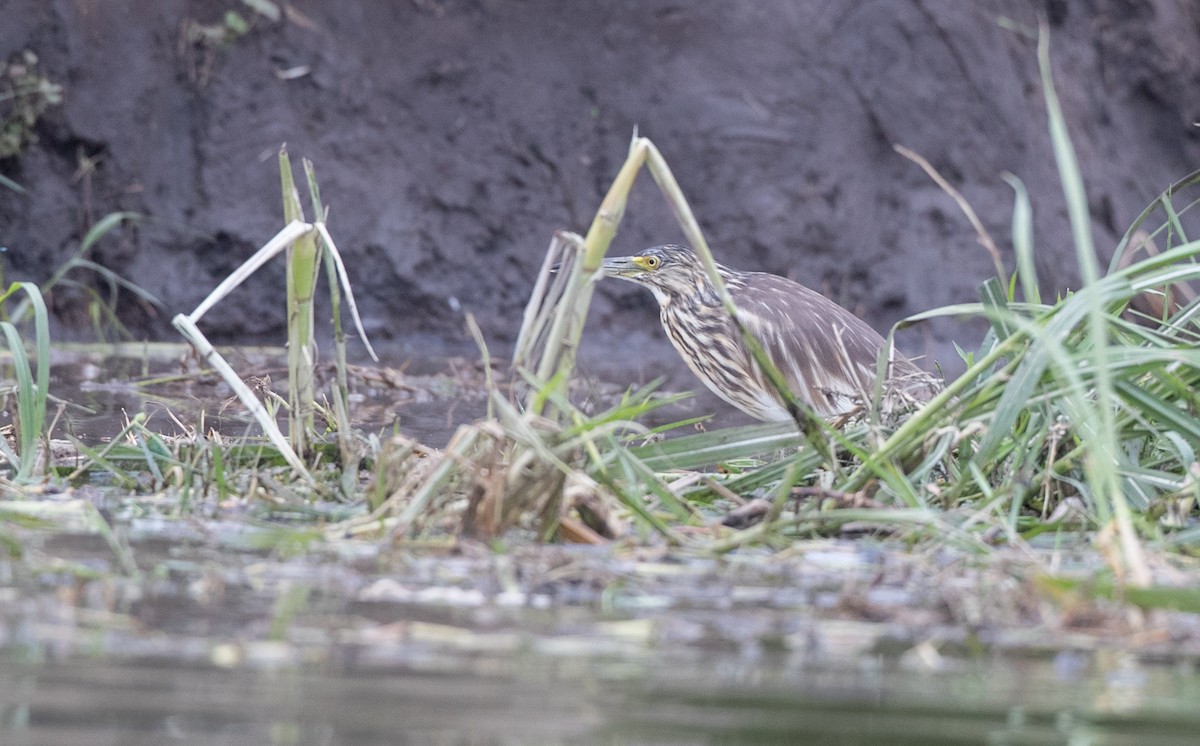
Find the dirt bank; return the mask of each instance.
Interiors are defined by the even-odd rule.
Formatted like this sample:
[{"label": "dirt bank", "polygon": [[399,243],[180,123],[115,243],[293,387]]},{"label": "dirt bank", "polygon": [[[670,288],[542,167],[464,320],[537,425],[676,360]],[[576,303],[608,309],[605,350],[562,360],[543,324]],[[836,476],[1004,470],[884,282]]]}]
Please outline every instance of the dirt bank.
[{"label": "dirt bank", "polygon": [[[584,230],[623,157],[633,127],[653,138],[674,167],[720,257],[731,265],[786,274],[823,290],[879,327],[927,307],[970,300],[992,264],[948,197],[891,147],[899,142],[923,154],[961,189],[1002,244],[1009,234],[1012,192],[1000,174],[1020,175],[1032,193],[1043,283],[1063,288],[1075,283],[1075,263],[1048,139],[1032,40],[1021,33],[1045,13],[1051,24],[1055,73],[1083,167],[1099,246],[1107,252],[1139,209],[1169,183],[1200,164],[1199,87],[1200,6],[1189,0],[1059,2],[918,0],[845,4],[786,0],[753,3],[630,1],[603,4],[458,0],[349,4],[296,0],[278,22],[255,18],[247,33],[235,33],[221,21],[226,10],[255,14],[236,0],[98,3],[91,0],[9,0],[0,29],[0,58],[33,49],[47,78],[64,85],[64,105],[49,109],[22,154],[0,161],[0,172],[27,188],[25,196],[0,188],[0,231],[7,277],[43,280],[70,255],[89,223],[116,209],[135,210],[151,219],[101,241],[93,256],[164,300],[161,310],[128,299],[121,316],[137,334],[173,338],[169,317],[194,306],[206,291],[280,226],[275,154],[280,144],[315,161],[332,213],[329,223],[347,256],[371,334],[394,344],[393,356],[466,345],[461,310],[474,311],[499,349],[511,338],[534,271],[554,228]],[[627,357],[604,345],[601,366],[642,364],[632,375],[649,377],[677,363],[659,333],[650,296],[627,285],[604,287],[594,308],[592,345],[619,342]],[[221,341],[279,341],[283,320],[280,270],[270,270],[207,317]],[[621,252],[680,238],[648,180],[640,186],[616,246]],[[952,336],[973,344],[973,331],[946,322],[908,333],[904,346],[947,360]],[[62,290],[53,297],[61,337],[89,335],[84,295]],[[223,42],[196,41],[205,30],[226,35]]]}]

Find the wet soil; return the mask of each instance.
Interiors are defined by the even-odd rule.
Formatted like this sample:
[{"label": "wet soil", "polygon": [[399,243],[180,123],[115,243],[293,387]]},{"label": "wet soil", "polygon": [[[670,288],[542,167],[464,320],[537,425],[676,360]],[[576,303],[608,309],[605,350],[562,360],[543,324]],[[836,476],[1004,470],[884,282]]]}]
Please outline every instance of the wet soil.
[{"label": "wet soil", "polygon": [[[554,229],[586,229],[635,128],[654,139],[673,166],[719,257],[732,266],[786,274],[824,291],[881,328],[912,312],[975,299],[975,285],[992,273],[991,262],[950,200],[891,146],[901,143],[923,154],[962,191],[1003,246],[1008,235],[1013,192],[1000,176],[1009,171],[1025,181],[1032,198],[1043,288],[1074,286],[1077,273],[1046,127],[1030,28],[1048,18],[1058,86],[1082,166],[1102,261],[1133,216],[1168,184],[1200,163],[1200,111],[1187,91],[1200,90],[1200,7],[1189,0],[1063,2],[992,0],[981,4],[931,0],[843,5],[829,2],[623,2],[566,7],[551,1],[452,0],[364,4],[293,0],[279,21],[268,21],[234,0],[166,0],[149,4],[10,0],[0,30],[0,59],[30,48],[47,77],[65,85],[63,106],[51,108],[33,130],[36,141],[0,166],[27,194],[0,189],[0,234],[6,277],[43,280],[70,255],[88,226],[113,209],[135,210],[149,219],[100,241],[91,257],[158,296],[161,309],[123,294],[119,314],[136,335],[175,340],[169,318],[186,310],[280,227],[275,154],[281,143],[313,161],[373,339],[394,342],[397,355],[472,354],[461,313],[473,312],[498,348],[511,340],[540,258]],[[637,382],[682,368],[657,331],[651,298],[633,287],[615,285],[601,289],[584,358]],[[273,267],[211,313],[206,327],[219,342],[279,344],[284,319],[279,269]],[[647,180],[636,188],[617,252],[679,239],[679,232]],[[979,330],[948,320],[914,330],[900,341],[907,350],[954,367],[950,338],[970,349]],[[53,294],[57,339],[91,336],[86,294],[64,286]],[[248,32],[200,42],[201,32],[222,34],[229,9],[252,21]],[[74,278],[109,292],[99,279],[77,271]]]}]

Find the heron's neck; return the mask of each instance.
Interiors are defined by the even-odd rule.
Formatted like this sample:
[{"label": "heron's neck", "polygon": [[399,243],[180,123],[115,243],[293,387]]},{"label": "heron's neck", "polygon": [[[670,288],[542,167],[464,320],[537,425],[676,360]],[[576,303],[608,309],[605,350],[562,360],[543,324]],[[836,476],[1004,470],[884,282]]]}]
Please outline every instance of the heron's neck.
[{"label": "heron's neck", "polygon": [[662,292],[656,289],[655,293],[660,304],[664,308],[671,306],[678,307],[699,306],[721,306],[720,298],[711,284],[706,277],[698,280],[695,285],[684,290],[676,290],[671,293]]}]

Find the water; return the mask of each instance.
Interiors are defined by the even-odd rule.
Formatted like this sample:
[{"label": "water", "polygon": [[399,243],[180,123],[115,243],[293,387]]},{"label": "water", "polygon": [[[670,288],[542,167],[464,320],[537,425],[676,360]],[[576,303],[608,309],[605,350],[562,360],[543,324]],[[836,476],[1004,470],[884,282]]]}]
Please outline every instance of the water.
[{"label": "water", "polygon": [[1061,678],[1051,663],[985,661],[948,673],[919,675],[869,664],[846,670],[785,670],[760,660],[753,668],[715,651],[711,656],[650,671],[646,666],[587,658],[552,659],[530,654],[442,661],[438,666],[372,670],[340,666],[275,670],[218,669],[175,665],[168,661],[132,663],[91,661],[33,666],[7,664],[0,668],[0,736],[11,746],[133,746],[138,744],[370,746],[376,744],[843,744],[939,745],[963,744],[1122,744],[1148,746],[1195,744],[1199,721],[1196,676],[1167,668],[1149,669],[1126,701],[1110,699],[1111,687]]},{"label": "water", "polygon": [[1200,727],[1200,682],[1195,615],[1159,611],[1134,635],[1110,631],[1100,616],[1090,629],[1067,630],[1048,608],[1042,621],[1002,613],[1023,593],[1019,588],[981,609],[987,621],[976,629],[955,620],[995,576],[963,565],[954,582],[970,590],[961,603],[948,593],[942,568],[864,540],[798,543],[793,557],[725,559],[609,548],[527,546],[500,553],[468,543],[421,550],[351,539],[297,553],[270,528],[231,520],[193,520],[145,516],[151,497],[125,517],[114,516],[114,532],[140,570],[127,576],[107,541],[93,534],[25,534],[26,560],[0,559],[0,745],[242,744],[368,746],[375,744],[924,744],[1122,744],[1148,746],[1195,743]]},{"label": "water", "polygon": [[[186,345],[160,343],[111,347],[54,347],[50,394],[65,402],[54,436],[69,434],[89,445],[99,444],[119,434],[129,419],[139,412],[149,415],[148,429],[168,435],[180,435],[199,429],[214,430],[230,438],[260,434],[260,428],[249,418],[231,391],[214,373],[200,375]],[[390,433],[395,429],[427,446],[442,449],[460,425],[483,419],[487,408],[486,378],[479,362],[464,358],[430,357],[391,360],[398,368],[375,364],[351,367],[349,379],[353,425],[362,433]],[[265,386],[286,398],[286,356],[282,348],[238,348],[223,351],[239,374],[260,396]],[[716,412],[715,425],[745,423],[747,419],[702,390],[696,398],[666,406],[645,419],[654,426]],[[616,382],[586,381],[574,397],[586,407],[610,406],[630,384],[625,376]],[[327,366],[321,370],[325,390],[333,372]],[[503,386],[507,376],[497,373],[496,382]]]},{"label": "water", "polygon": [[[214,429],[229,437],[260,434],[259,428],[251,421],[228,387],[213,374],[200,375],[183,345],[149,344],[104,349],[105,357],[98,357],[92,348],[56,347],[50,389],[52,395],[69,403],[63,410],[55,436],[69,434],[91,445],[116,436],[131,417],[140,412],[149,414],[148,428],[172,436],[197,428]],[[483,375],[475,364],[455,357],[405,361],[401,368],[370,367],[356,368],[350,378],[354,426],[369,434],[398,430],[426,445],[440,449],[447,442],[459,424],[482,418],[486,405]],[[240,348],[226,352],[238,373],[255,388],[266,385],[286,397],[286,357],[278,348]]]}]

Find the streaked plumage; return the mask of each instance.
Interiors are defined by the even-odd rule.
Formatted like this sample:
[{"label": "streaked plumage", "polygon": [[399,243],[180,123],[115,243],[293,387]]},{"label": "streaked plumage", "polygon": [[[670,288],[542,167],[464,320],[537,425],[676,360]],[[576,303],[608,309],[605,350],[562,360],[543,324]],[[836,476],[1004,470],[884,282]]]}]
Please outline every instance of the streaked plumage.
[{"label": "streaked plumage", "polygon": [[[768,356],[784,376],[793,394],[822,416],[845,414],[871,394],[876,373],[876,362],[886,340],[862,320],[824,296],[789,279],[766,273],[737,271],[717,265],[746,329],[762,344]],[[651,289],[660,305],[660,319],[667,336],[693,372],[719,397],[760,420],[777,421],[792,419],[782,399],[766,379],[729,318],[700,261],[690,249],[675,244],[648,248],[633,256],[605,259],[604,274],[631,281]],[[893,349],[887,380],[885,402],[928,399],[937,388],[933,378]]]}]

